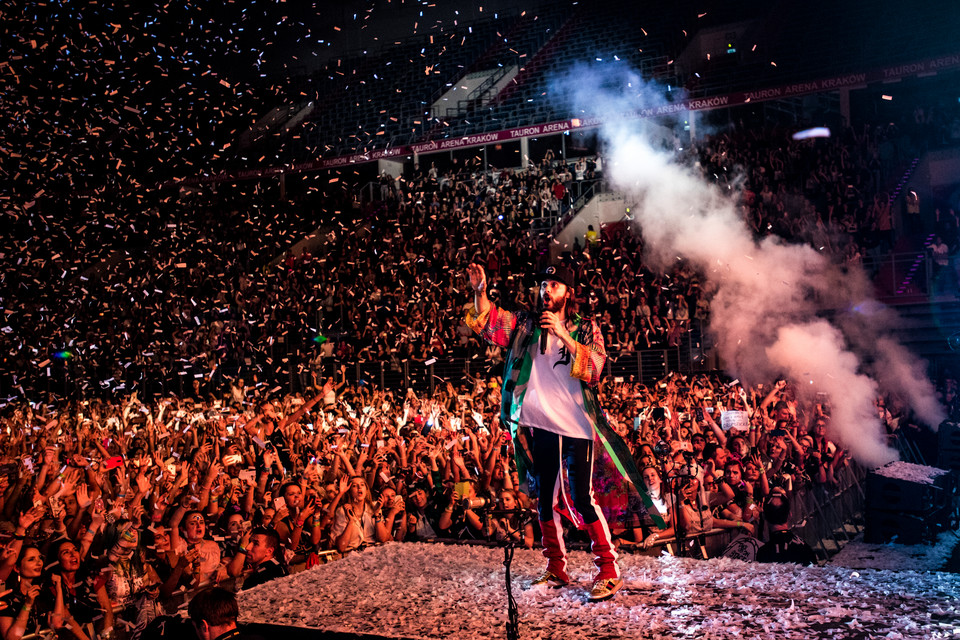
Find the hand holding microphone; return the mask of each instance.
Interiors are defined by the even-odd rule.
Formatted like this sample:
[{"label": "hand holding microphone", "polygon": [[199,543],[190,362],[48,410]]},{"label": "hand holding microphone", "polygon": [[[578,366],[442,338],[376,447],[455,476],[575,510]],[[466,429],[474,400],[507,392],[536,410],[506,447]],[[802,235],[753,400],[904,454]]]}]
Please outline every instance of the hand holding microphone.
[{"label": "hand holding microphone", "polygon": [[546,350],[548,335],[552,333],[560,340],[564,342],[565,329],[558,313],[547,309],[544,301],[541,301],[538,310],[540,313],[540,325],[541,329],[540,340],[540,353],[544,354]]},{"label": "hand holding microphone", "polygon": [[539,299],[538,310],[541,317],[540,349],[540,355],[545,354],[546,348],[547,346],[548,330],[544,325],[546,319],[545,315],[546,307],[542,294]]}]

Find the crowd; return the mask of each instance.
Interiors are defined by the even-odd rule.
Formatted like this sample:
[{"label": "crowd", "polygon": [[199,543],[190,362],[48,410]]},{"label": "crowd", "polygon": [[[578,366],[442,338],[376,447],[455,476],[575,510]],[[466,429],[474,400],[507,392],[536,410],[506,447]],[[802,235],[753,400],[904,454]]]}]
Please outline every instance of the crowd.
[{"label": "crowd", "polygon": [[806,242],[846,263],[861,264],[868,255],[876,262],[893,247],[896,214],[889,193],[909,153],[904,137],[893,125],[887,126],[865,126],[859,131],[849,127],[829,138],[816,141],[793,141],[790,135],[797,127],[777,129],[762,133],[745,127],[708,138],[693,150],[707,176],[714,176],[724,186],[743,179],[745,215],[748,223],[757,235],[772,233],[793,241]]},{"label": "crowd", "polygon": [[[116,403],[97,399],[49,404],[19,403],[5,407],[0,422],[5,435],[0,462],[0,533],[3,543],[1,574],[10,590],[0,601],[0,634],[10,640],[49,626],[76,638],[131,636],[197,591],[213,584],[245,589],[377,543],[436,539],[506,541],[532,548],[540,534],[520,510],[534,507],[515,466],[511,439],[499,419],[499,380],[481,377],[460,386],[445,384],[431,396],[349,383],[338,374],[301,396],[272,394],[263,387],[228,386],[197,401],[167,396],[148,403],[132,393]],[[808,487],[832,488],[851,463],[841,443],[830,440],[830,406],[797,401],[792,385],[782,380],[748,388],[706,373],[689,378],[673,374],[652,385],[605,380],[600,392],[612,426],[625,438],[667,528],[657,529],[636,496],[600,463],[594,480],[613,531],[623,543],[649,549],[724,527],[764,538],[764,508]],[[880,398],[877,408],[892,436],[910,428],[900,405]],[[735,430],[722,417],[727,410],[747,417]]]},{"label": "crowd", "polygon": [[[500,352],[485,348],[459,324],[457,277],[468,260],[483,254],[496,301],[509,308],[530,304],[530,289],[522,274],[533,273],[546,252],[531,226],[565,210],[587,186],[602,182],[602,156],[562,160],[550,152],[520,168],[486,169],[478,157],[419,166],[404,176],[380,175],[377,202],[361,204],[360,187],[347,185],[320,198],[265,204],[262,197],[237,187],[195,193],[135,214],[102,214],[68,233],[71,218],[37,214],[17,219],[3,253],[11,271],[0,283],[6,311],[0,333],[0,393],[12,398],[50,390],[62,395],[113,393],[139,389],[145,398],[167,391],[194,396],[239,376],[265,385],[303,388],[324,359],[383,363],[396,372],[407,362],[453,357],[497,366]],[[894,127],[849,128],[828,139],[792,141],[786,129],[740,127],[698,141],[679,155],[728,187],[743,179],[743,215],[758,236],[772,234],[808,243],[842,262],[875,266],[893,245],[896,216],[886,191],[907,153]],[[667,274],[649,269],[642,259],[643,236],[616,225],[592,231],[566,250],[582,284],[580,307],[597,318],[611,352],[677,347],[708,313],[709,297],[697,275],[680,263]],[[945,207],[934,223],[949,253],[958,241],[956,213]],[[316,227],[318,215],[325,222],[311,248],[296,255],[284,252]],[[904,213],[904,225],[916,226]]]},{"label": "crowd", "polygon": [[[203,170],[270,165],[228,150],[282,91],[272,85],[257,99],[247,81],[211,73],[207,61],[144,36],[113,37],[127,18],[106,9],[80,21],[81,11],[43,4],[21,18],[11,73],[22,92],[3,103],[11,125],[3,140],[18,193],[4,206],[5,235],[0,240],[0,395],[7,397],[0,410],[0,576],[8,584],[0,599],[0,636],[9,640],[47,629],[78,638],[135,636],[154,620],[212,584],[246,589],[374,544],[443,538],[537,544],[539,533],[520,511],[534,506],[515,467],[508,429],[499,423],[500,350],[484,347],[462,322],[464,265],[481,255],[493,286],[490,297],[506,308],[535,306],[527,281],[546,253],[533,227],[564,212],[586,186],[603,178],[602,156],[562,160],[553,151],[519,168],[489,169],[477,159],[419,166],[407,175],[379,176],[379,202],[363,204],[346,171],[295,199],[233,184],[174,191],[146,186]],[[649,549],[720,528],[764,538],[764,523],[782,526],[776,505],[807,487],[832,488],[851,467],[841,442],[831,442],[829,406],[800,402],[784,380],[745,387],[713,375],[670,375],[656,382],[605,380],[600,391],[611,422],[629,446],[667,528],[655,528],[627,485],[612,485],[608,467],[597,465],[604,509],[621,543]],[[887,192],[909,150],[896,127],[849,129],[828,140],[792,142],[783,130],[740,127],[689,146],[686,159],[727,185],[744,178],[744,215],[756,233],[805,241],[851,264],[891,248],[896,220]],[[567,248],[582,285],[579,311],[596,318],[611,352],[676,347],[710,306],[699,276],[681,263],[666,274],[652,270],[643,262],[643,236],[606,228]],[[440,381],[435,391],[378,387],[331,363],[378,362],[398,371],[404,362],[454,357],[482,361],[474,376]],[[211,43],[202,15],[174,5],[170,23],[197,42]],[[893,398],[879,398],[877,409],[893,438],[912,432],[909,417]],[[950,255],[959,242],[957,214],[947,208],[934,221]],[[70,93],[90,97],[89,109],[61,115],[60,98]],[[297,256],[283,253],[319,226],[322,243]],[[171,96],[142,79],[157,72],[182,86]],[[242,44],[245,67],[259,70],[261,50]],[[960,416],[955,380],[943,392],[952,417]],[[216,59],[240,55],[233,40],[216,44]],[[903,215],[907,232],[924,226],[909,204]],[[946,121],[920,114],[917,123],[941,132]],[[742,431],[728,427],[721,415],[740,411]],[[155,20],[153,9],[132,12],[143,25]],[[488,505],[517,515],[490,517]],[[234,14],[238,27],[252,18]]]},{"label": "crowd", "polygon": [[[500,353],[484,349],[461,321],[465,292],[459,269],[474,255],[486,255],[494,296],[503,306],[532,306],[531,290],[523,279],[540,259],[540,247],[527,229],[567,178],[567,169],[548,161],[524,169],[483,172],[476,166],[431,169],[382,183],[384,200],[365,224],[330,229],[329,251],[287,258],[268,270],[255,269],[258,252],[233,214],[206,221],[224,234],[215,242],[203,239],[201,222],[163,234],[142,258],[112,261],[76,284],[75,299],[39,298],[7,312],[5,341],[20,340],[14,356],[30,360],[30,336],[44,338],[44,353],[63,348],[77,355],[63,360],[79,381],[70,394],[34,404],[17,398],[3,410],[2,504],[3,574],[10,589],[0,610],[0,631],[6,640],[49,626],[76,637],[135,635],[154,619],[211,584],[248,588],[374,544],[439,538],[536,544],[540,534],[521,510],[534,507],[513,462],[512,442],[499,420],[500,382],[491,371],[437,385],[436,391],[385,389],[322,364],[364,360],[397,366],[405,359],[475,355],[496,366]],[[608,460],[596,467],[601,505],[621,545],[678,552],[677,540],[697,541],[708,532],[725,529],[760,538],[786,535],[785,506],[798,491],[835,488],[852,469],[841,443],[831,442],[829,406],[800,402],[784,380],[745,388],[716,376],[672,374],[654,384],[606,379],[600,392],[611,423],[628,444],[667,528],[657,529],[628,485],[612,481]],[[584,283],[580,309],[597,319],[610,350],[668,346],[708,309],[697,275],[682,265],[669,274],[651,272],[642,262],[642,237],[605,230],[603,237],[589,236],[569,256]],[[288,345],[316,343],[298,393],[281,394],[277,373],[290,366]],[[791,182],[780,183],[775,197],[761,173],[751,178],[761,189],[746,211],[757,220],[783,208]],[[878,412],[894,438],[911,430],[908,417],[896,402],[878,399]],[[185,384],[145,385],[149,360]],[[706,141],[703,152],[722,156],[730,142],[720,138]],[[721,416],[729,410],[743,416],[734,430]],[[515,516],[489,516],[492,505]],[[597,168],[584,163],[584,181]]]},{"label": "crowd", "polygon": [[[20,265],[0,285],[8,304],[0,339],[3,345],[2,390],[10,397],[40,391],[93,394],[138,389],[146,396],[166,389],[189,395],[196,379],[204,386],[240,375],[274,386],[302,373],[311,358],[335,356],[342,360],[381,361],[396,369],[403,360],[425,360],[446,355],[474,356],[477,340],[457,330],[458,272],[473,255],[488,255],[487,268],[498,284],[495,294],[508,305],[522,304],[529,299],[528,283],[517,274],[532,273],[543,251],[528,232],[530,221],[544,213],[541,197],[556,202],[565,182],[595,179],[596,161],[579,161],[567,171],[547,159],[522,171],[483,172],[476,166],[454,167],[439,175],[434,168],[385,183],[386,200],[368,216],[323,228],[324,247],[268,266],[269,259],[308,233],[300,208],[281,216],[278,206],[232,210],[250,203],[221,194],[188,198],[189,214],[165,208],[139,216],[127,226],[107,219],[90,224],[118,237],[65,246],[49,260],[32,260]],[[609,235],[574,254],[594,295],[583,302],[601,321],[613,349],[626,350],[675,345],[695,314],[705,314],[706,304],[693,275],[679,268],[669,290],[661,285],[672,275],[655,273],[644,267],[634,234]],[[328,200],[326,207],[348,209],[352,195],[345,191],[341,200]],[[29,247],[28,239],[11,248],[11,256]],[[16,235],[33,233],[33,225],[21,225]],[[116,243],[127,248],[108,251],[99,248]],[[497,353],[483,354],[486,362],[496,361]],[[88,259],[94,266],[78,269]]]}]

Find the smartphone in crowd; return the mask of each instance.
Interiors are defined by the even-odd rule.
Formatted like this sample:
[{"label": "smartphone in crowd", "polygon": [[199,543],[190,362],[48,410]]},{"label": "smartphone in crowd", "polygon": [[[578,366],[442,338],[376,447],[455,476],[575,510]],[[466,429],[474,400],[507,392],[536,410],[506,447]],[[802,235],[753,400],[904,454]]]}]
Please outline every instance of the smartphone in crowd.
[{"label": "smartphone in crowd", "polygon": [[59,497],[55,495],[49,497],[49,501],[51,512],[52,517],[58,520],[64,513],[64,508],[63,503]]}]

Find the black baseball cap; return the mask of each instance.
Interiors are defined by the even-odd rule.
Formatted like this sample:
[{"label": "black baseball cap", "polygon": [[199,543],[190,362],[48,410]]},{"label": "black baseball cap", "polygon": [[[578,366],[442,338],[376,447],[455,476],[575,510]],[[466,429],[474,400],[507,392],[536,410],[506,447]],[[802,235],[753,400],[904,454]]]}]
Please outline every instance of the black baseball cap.
[{"label": "black baseball cap", "polygon": [[564,265],[549,265],[536,275],[536,282],[538,285],[546,281],[552,280],[564,284],[570,289],[574,288],[575,278],[573,270]]}]

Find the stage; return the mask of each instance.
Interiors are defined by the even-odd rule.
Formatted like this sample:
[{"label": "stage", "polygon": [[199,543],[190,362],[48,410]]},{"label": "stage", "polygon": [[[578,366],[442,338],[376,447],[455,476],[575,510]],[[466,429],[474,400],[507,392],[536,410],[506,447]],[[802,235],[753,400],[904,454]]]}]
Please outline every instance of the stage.
[{"label": "stage", "polygon": [[[960,636],[960,576],[954,573],[766,565],[723,559],[705,561],[621,555],[625,587],[613,600],[590,604],[585,598],[594,569],[587,553],[572,552],[570,572],[575,584],[558,590],[528,587],[544,564],[538,551],[518,550],[513,562],[514,592],[520,615],[520,639],[619,638],[817,638],[931,638]],[[502,549],[481,547],[426,544],[393,544],[374,548],[240,594],[241,622],[283,626],[286,640],[300,638],[505,638],[506,604]],[[279,637],[277,628],[258,627],[262,636]]]}]

